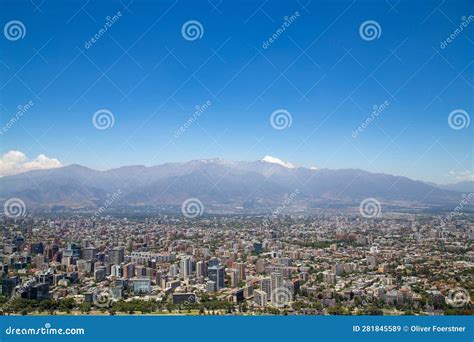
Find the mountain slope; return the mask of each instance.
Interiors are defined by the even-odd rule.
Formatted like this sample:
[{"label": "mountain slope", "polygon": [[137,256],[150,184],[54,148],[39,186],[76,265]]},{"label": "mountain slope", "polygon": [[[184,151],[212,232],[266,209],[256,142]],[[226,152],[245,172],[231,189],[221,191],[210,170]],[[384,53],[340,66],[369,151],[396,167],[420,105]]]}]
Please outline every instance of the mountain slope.
[{"label": "mountain slope", "polygon": [[462,192],[468,193],[469,192],[474,192],[474,181],[464,181],[459,183],[443,185],[438,185],[439,188],[446,190]]},{"label": "mountain slope", "polygon": [[99,207],[114,193],[120,190],[120,194],[112,205],[140,206],[149,205],[179,205],[187,198],[196,197],[208,205],[220,205],[241,206],[248,202],[257,203],[261,206],[273,206],[281,204],[290,194],[297,192],[291,203],[306,206],[332,203],[353,205],[366,198],[374,197],[382,202],[390,202],[409,205],[441,205],[458,202],[461,194],[403,177],[371,173],[362,170],[352,169],[331,170],[327,169],[311,169],[298,167],[268,159],[252,162],[231,162],[220,159],[199,160],[182,163],[169,163],[150,167],[142,166],[128,166],[105,171],[96,171],[76,164],[56,169],[31,171],[21,174],[0,178],[0,201],[3,202],[12,197],[19,197],[30,207],[49,207],[57,205],[69,207]]}]

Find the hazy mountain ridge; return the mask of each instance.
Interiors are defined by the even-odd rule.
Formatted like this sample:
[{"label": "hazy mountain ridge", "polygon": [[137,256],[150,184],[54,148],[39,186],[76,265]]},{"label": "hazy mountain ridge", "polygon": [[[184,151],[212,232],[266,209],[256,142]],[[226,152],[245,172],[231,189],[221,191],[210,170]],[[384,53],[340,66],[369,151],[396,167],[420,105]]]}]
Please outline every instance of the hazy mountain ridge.
[{"label": "hazy mountain ridge", "polygon": [[170,163],[148,167],[139,165],[121,167],[105,171],[98,171],[75,164],[55,169],[30,171],[17,175],[0,178],[0,198],[2,202],[12,197],[19,197],[28,205],[34,207],[49,207],[57,205],[69,207],[100,206],[114,193],[120,190],[120,194],[111,205],[141,206],[146,205],[179,205],[186,199],[192,197],[198,198],[207,205],[218,204],[240,206],[248,202],[257,203],[263,206],[281,205],[286,198],[297,190],[297,194],[292,200],[292,204],[313,205],[324,203],[337,203],[354,204],[366,198],[374,197],[382,202],[404,203],[408,205],[441,205],[459,202],[461,194],[404,177],[368,172],[357,169],[343,169],[337,170],[291,167],[263,161],[247,162],[231,162],[220,159],[210,159],[178,163]]}]

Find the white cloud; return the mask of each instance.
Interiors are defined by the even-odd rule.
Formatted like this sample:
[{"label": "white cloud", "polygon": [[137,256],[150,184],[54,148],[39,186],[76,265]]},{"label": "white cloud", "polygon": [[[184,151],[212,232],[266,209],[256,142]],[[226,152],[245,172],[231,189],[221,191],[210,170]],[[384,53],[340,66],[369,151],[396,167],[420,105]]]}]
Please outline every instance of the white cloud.
[{"label": "white cloud", "polygon": [[42,154],[38,155],[35,159],[29,160],[27,156],[23,152],[17,151],[9,151],[3,155],[0,159],[0,176],[5,176],[12,175],[32,170],[39,169],[47,169],[61,167],[62,165],[58,159],[50,158]]},{"label": "white cloud", "polygon": [[474,181],[474,174],[473,172],[469,170],[463,171],[455,171],[453,170],[449,172],[451,176],[453,176],[456,180],[460,182],[463,181]]},{"label": "white cloud", "polygon": [[319,168],[315,166],[311,166],[310,169],[311,170],[319,170]]},{"label": "white cloud", "polygon": [[261,161],[269,163],[277,164],[291,169],[296,167],[291,163],[282,161],[281,159],[267,155]]}]

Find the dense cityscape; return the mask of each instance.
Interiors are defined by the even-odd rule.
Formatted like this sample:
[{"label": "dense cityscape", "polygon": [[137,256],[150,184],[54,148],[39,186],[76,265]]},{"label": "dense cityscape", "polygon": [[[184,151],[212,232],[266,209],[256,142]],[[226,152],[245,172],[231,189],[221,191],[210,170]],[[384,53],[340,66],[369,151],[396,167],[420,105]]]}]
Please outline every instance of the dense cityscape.
[{"label": "dense cityscape", "polygon": [[474,238],[474,216],[458,215],[446,221],[436,214],[408,213],[386,213],[374,218],[365,218],[355,213],[329,211],[313,215],[204,215],[191,219],[178,214],[160,215],[125,214],[121,215],[59,214],[31,214],[16,219],[1,217],[3,236],[1,244],[1,310],[3,314],[100,314],[111,315],[134,314],[195,315],[396,315],[410,314],[421,315],[474,314],[472,303],[474,252],[471,245]]}]

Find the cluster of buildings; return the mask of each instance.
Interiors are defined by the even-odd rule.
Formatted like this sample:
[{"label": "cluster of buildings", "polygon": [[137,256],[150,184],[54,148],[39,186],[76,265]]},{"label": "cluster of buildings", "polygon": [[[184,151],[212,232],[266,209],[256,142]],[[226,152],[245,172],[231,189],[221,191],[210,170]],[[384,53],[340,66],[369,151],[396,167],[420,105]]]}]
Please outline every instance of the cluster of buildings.
[{"label": "cluster of buildings", "polygon": [[[89,303],[92,307],[111,306],[114,302],[136,300],[153,301],[174,306],[205,307],[204,300],[223,301],[238,308],[245,304],[245,313],[258,313],[278,310],[296,314],[326,314],[337,308],[354,314],[375,306],[387,314],[398,314],[403,311],[431,314],[443,312],[449,292],[457,288],[472,289],[474,218],[465,216],[447,224],[435,216],[418,214],[388,214],[382,218],[366,219],[353,214],[334,213],[311,217],[283,216],[270,219],[260,216],[226,216],[206,217],[190,220],[175,216],[117,218],[107,216],[93,222],[80,215],[60,217],[32,216],[18,220],[2,219],[3,237],[0,246],[1,296],[36,300],[73,298],[78,304]],[[105,304],[98,296],[107,293]]]}]

